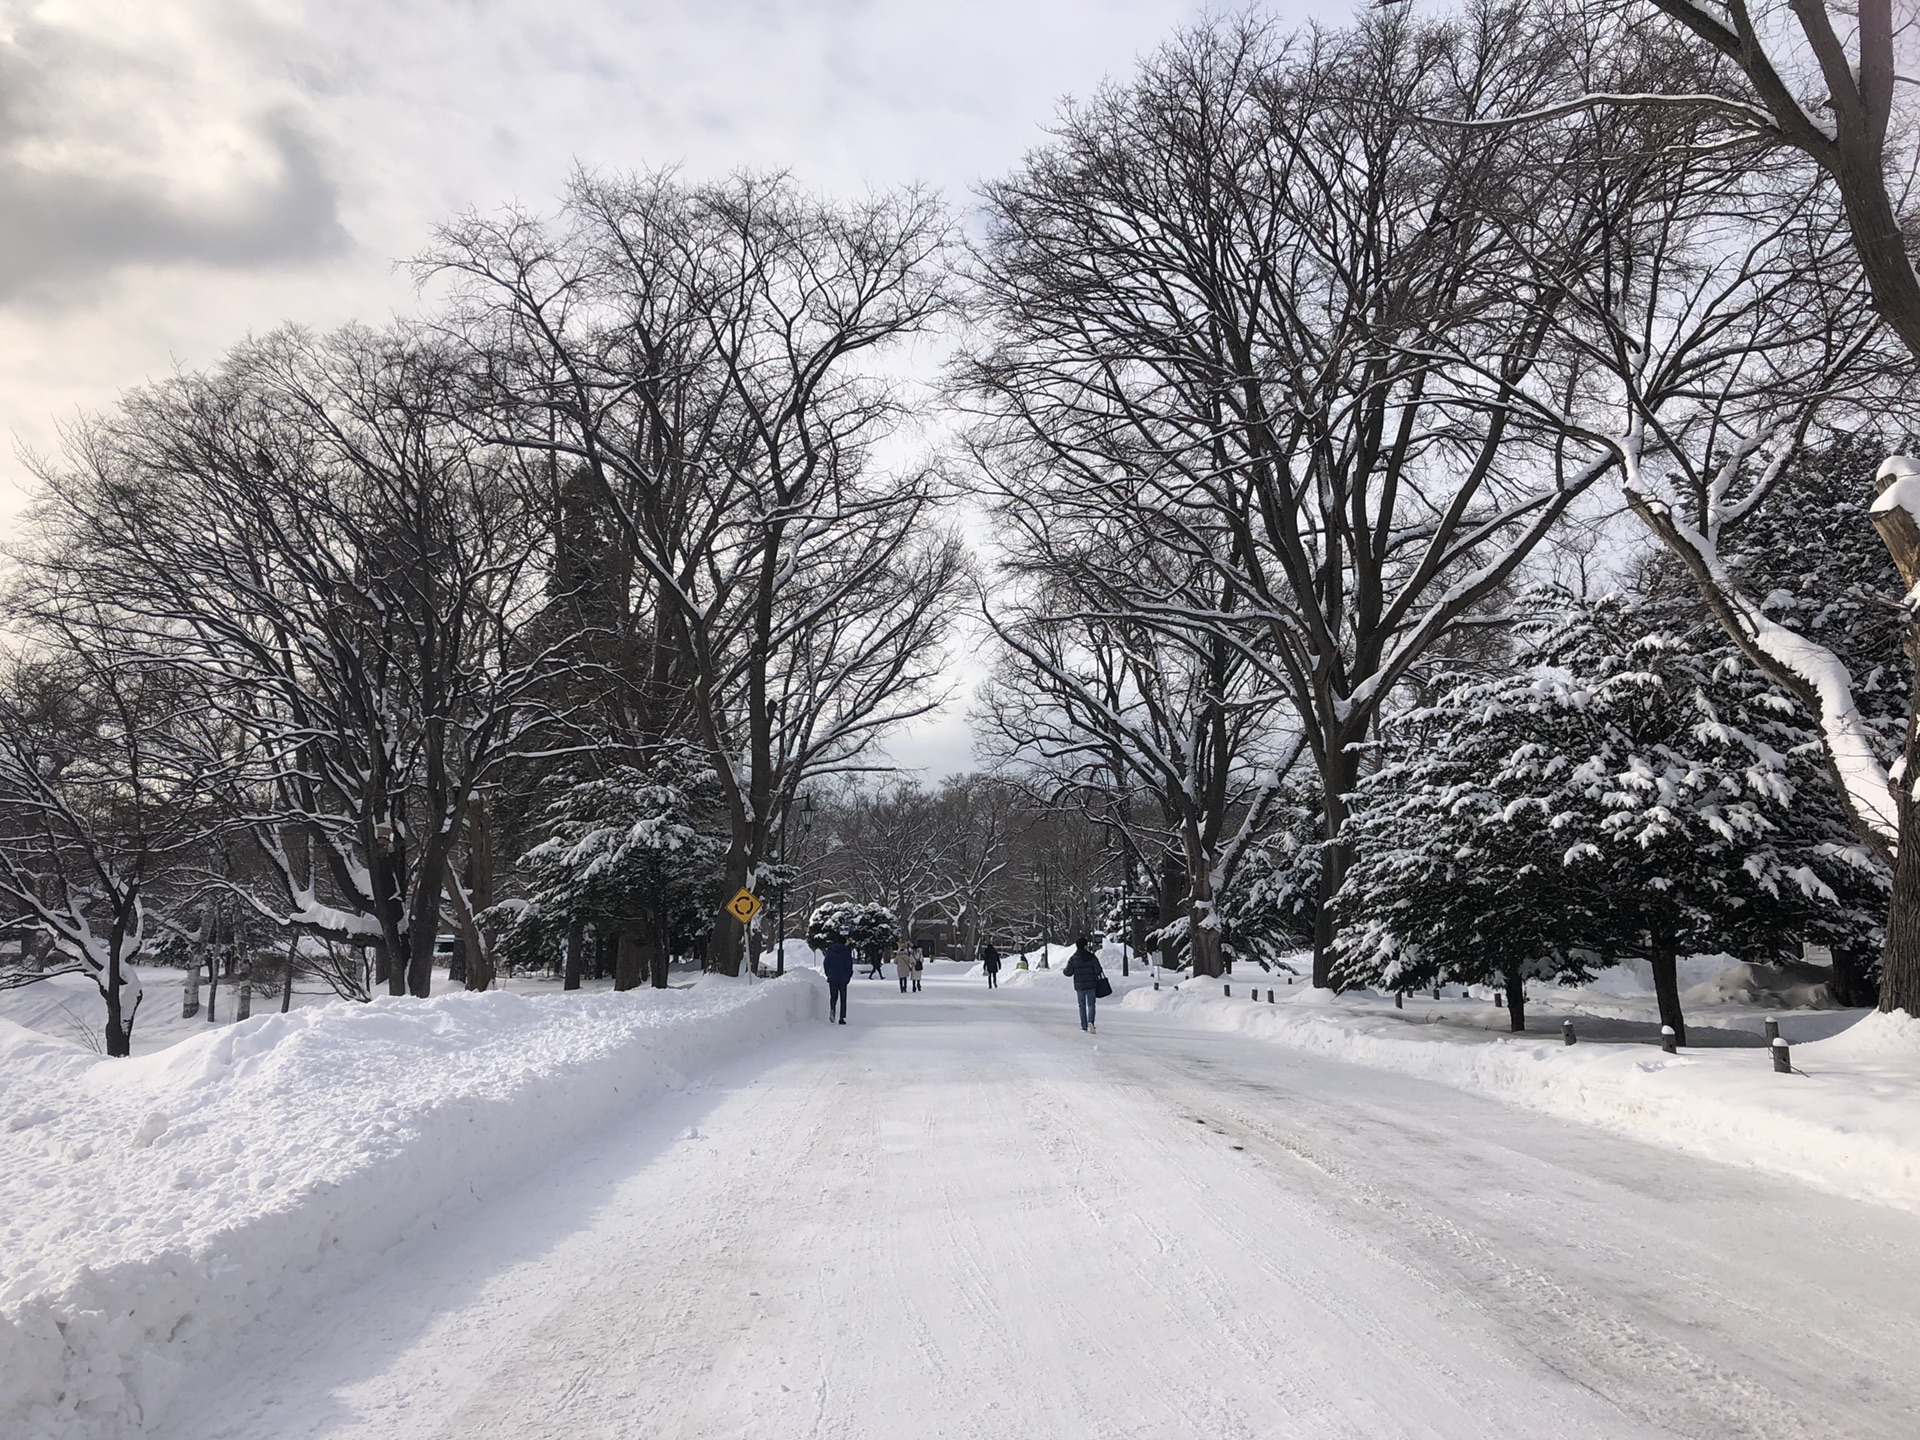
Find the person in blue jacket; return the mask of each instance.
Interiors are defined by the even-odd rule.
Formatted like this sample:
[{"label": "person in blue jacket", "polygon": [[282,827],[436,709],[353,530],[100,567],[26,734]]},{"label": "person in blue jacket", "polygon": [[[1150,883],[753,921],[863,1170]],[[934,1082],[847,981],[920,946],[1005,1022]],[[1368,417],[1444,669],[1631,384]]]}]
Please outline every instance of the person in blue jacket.
[{"label": "person in blue jacket", "polygon": [[1082,1031],[1097,1032],[1095,1023],[1097,985],[1104,972],[1099,960],[1090,947],[1090,937],[1083,935],[1077,938],[1076,947],[1061,973],[1073,980]]},{"label": "person in blue jacket", "polygon": [[837,1011],[839,1024],[846,1024],[847,991],[854,972],[854,954],[845,934],[837,932],[825,949],[822,969],[829,986],[829,1023],[834,1023]]}]

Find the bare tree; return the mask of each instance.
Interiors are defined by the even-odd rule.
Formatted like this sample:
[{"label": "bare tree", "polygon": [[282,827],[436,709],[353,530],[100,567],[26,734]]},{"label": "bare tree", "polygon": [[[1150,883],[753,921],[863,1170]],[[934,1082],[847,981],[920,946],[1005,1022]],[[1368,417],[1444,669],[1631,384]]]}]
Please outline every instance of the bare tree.
[{"label": "bare tree", "polygon": [[1011,842],[1018,823],[1018,797],[1013,788],[998,777],[976,774],[948,778],[935,800],[935,823],[939,832],[938,857],[946,897],[940,907],[957,934],[961,959],[973,959],[992,926],[1007,919],[1004,899],[1014,859]]},{"label": "bare tree", "polygon": [[[1017,590],[988,605],[988,617],[1007,654],[985,696],[984,717],[1004,760],[1045,779],[1052,802],[1092,803],[1095,822],[1116,829],[1128,855],[1159,853],[1170,844],[1183,858],[1185,929],[1196,974],[1219,975],[1224,967],[1216,905],[1241,861],[1261,835],[1283,778],[1304,750],[1300,736],[1276,724],[1265,671],[1219,630],[1177,631],[1127,613],[1127,594],[1102,594],[1097,581],[1075,592],[1080,570],[1070,568],[1022,594]],[[1022,507],[1029,535],[1054,535],[1045,500],[1037,497]],[[1140,580],[1152,566],[1151,547],[1137,544],[1123,573]],[[1058,536],[1039,551],[1064,567],[1072,565]],[[1209,595],[1199,602],[1204,614],[1225,609]],[[1202,588],[1213,576],[1209,568],[1192,578]]]},{"label": "bare tree", "polygon": [[[1114,546],[1099,584],[1140,624],[1218,634],[1262,667],[1295,713],[1323,794],[1323,900],[1340,887],[1346,858],[1340,837],[1363,743],[1387,699],[1437,643],[1480,614],[1572,503],[1618,462],[1610,448],[1569,443],[1552,418],[1575,377],[1551,343],[1561,292],[1531,275],[1509,229],[1519,195],[1573,244],[1589,234],[1604,197],[1584,185],[1571,159],[1513,133],[1434,126],[1428,118],[1550,93],[1554,61],[1517,13],[1484,8],[1443,26],[1392,14],[1285,42],[1256,21],[1205,24],[1148,59],[1135,79],[1063,114],[1051,145],[987,192],[988,232],[976,254],[982,339],[963,375],[984,412],[978,452],[1010,488],[1050,491],[1062,523],[1141,536],[1219,579],[1212,607],[1128,575],[1125,543]],[[1314,981],[1330,984],[1331,906],[1320,906]]]},{"label": "bare tree", "polygon": [[323,340],[290,330],[236,350],[219,369],[134,392],[116,413],[88,421],[72,434],[67,466],[48,470],[38,523],[45,550],[36,567],[50,584],[89,585],[112,599],[120,633],[167,656],[209,716],[232,817],[245,825],[265,865],[264,887],[213,874],[269,920],[339,944],[374,947],[380,975],[393,993],[427,994],[447,871],[474,795],[522,749],[541,713],[553,656],[523,640],[540,606],[540,539],[503,452],[482,447],[453,418],[467,379],[445,350],[405,333],[350,330]]},{"label": "bare tree", "polygon": [[178,743],[191,724],[169,671],[121,652],[84,599],[73,596],[69,609],[32,617],[33,653],[9,658],[0,690],[0,901],[20,924],[48,938],[59,962],[0,971],[0,989],[67,973],[85,974],[97,986],[105,1004],[105,1054],[127,1057],[143,994],[137,966],[161,938],[150,906],[178,874],[206,822],[208,797],[190,747]]},{"label": "bare tree", "polygon": [[[783,176],[687,186],[669,175],[609,179],[579,175],[554,225],[517,214],[448,226],[424,269],[454,279],[461,333],[490,371],[495,400],[490,437],[579,466],[620,531],[640,595],[631,613],[655,618],[672,651],[688,723],[719,775],[731,836],[723,886],[752,888],[772,861],[770,839],[804,778],[855,764],[879,732],[938,703],[939,648],[962,555],[935,515],[941,477],[924,462],[889,468],[875,457],[906,419],[900,394],[879,372],[887,352],[931,325],[947,305],[941,264],[946,224],[931,199],[912,190],[841,208],[808,198]],[[732,974],[741,963],[741,928],[719,916],[709,962]]]},{"label": "bare tree", "polygon": [[904,943],[923,914],[941,909],[957,898],[958,888],[951,878],[946,852],[950,837],[942,824],[938,798],[913,781],[897,781],[879,790],[856,798],[846,808],[852,823],[844,827],[844,842],[838,857],[839,866],[862,898],[882,904],[893,913]]}]

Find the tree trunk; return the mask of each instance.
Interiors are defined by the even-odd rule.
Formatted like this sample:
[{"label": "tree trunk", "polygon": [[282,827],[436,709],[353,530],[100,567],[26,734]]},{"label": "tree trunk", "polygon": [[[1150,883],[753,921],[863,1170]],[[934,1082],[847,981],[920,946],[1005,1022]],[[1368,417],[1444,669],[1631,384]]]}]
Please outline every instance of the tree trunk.
[{"label": "tree trunk", "polygon": [[1174,943],[1166,933],[1179,908],[1181,872],[1176,856],[1169,854],[1165,858],[1161,873],[1161,891],[1159,899],[1159,913],[1162,938],[1159,944],[1162,968],[1173,969],[1176,962]]},{"label": "tree trunk", "polygon": [[569,927],[565,943],[563,991],[578,990],[581,985],[583,967],[584,925],[576,920]]},{"label": "tree trunk", "polygon": [[494,862],[489,801],[483,793],[469,806],[467,817],[467,908],[462,918],[468,931],[466,989],[483,993],[493,984],[497,974],[495,949],[496,941],[491,921],[485,918],[494,902]]},{"label": "tree trunk", "polygon": [[123,1015],[121,967],[118,954],[110,954],[106,986],[104,992],[107,1014],[105,1030],[105,1046],[107,1056],[115,1058],[125,1058],[131,1055],[130,1032]]},{"label": "tree trunk", "polygon": [[217,1023],[217,1000],[219,976],[219,965],[217,954],[220,947],[216,944],[207,948],[206,961],[208,976],[208,991],[206,1011],[207,1023]]},{"label": "tree trunk", "polygon": [[1213,889],[1212,857],[1195,823],[1190,818],[1183,828],[1183,842],[1189,946],[1193,974],[1219,978],[1226,970],[1218,926]]},{"label": "tree trunk", "polygon": [[[717,973],[732,976],[740,975],[746,928],[723,908],[719,908],[709,942],[706,968]],[[717,907],[746,887],[751,868],[745,849],[737,846],[729,855]]]},{"label": "tree trunk", "polygon": [[1676,1043],[1683,1046],[1687,1043],[1684,1019],[1682,1012],[1677,981],[1677,953],[1673,948],[1654,948],[1650,958],[1658,1003],[1660,1023],[1674,1031]]},{"label": "tree trunk", "polygon": [[282,1014],[290,1012],[292,995],[294,987],[295,969],[293,961],[290,954],[283,981],[280,1010]]},{"label": "tree trunk", "polygon": [[1506,966],[1502,971],[1511,1032],[1525,1032],[1525,978],[1519,966]]},{"label": "tree trunk", "polygon": [[618,951],[614,983],[614,990],[621,992],[639,988],[647,966],[640,939],[630,932],[623,931],[618,937]]},{"label": "tree trunk", "polygon": [[[1905,776],[1895,784],[1900,838],[1893,865],[1892,891],[1885,936],[1878,1008],[1885,1012],[1902,1011],[1920,1018],[1920,815]],[[1913,763],[1913,745],[1908,745],[1908,764]]]},{"label": "tree trunk", "polygon": [[380,959],[379,970],[391,996],[405,996],[408,992],[409,950],[404,922],[405,908],[404,893],[405,855],[397,836],[391,843],[391,848],[383,852],[376,842],[373,847],[373,868],[376,890],[375,902],[381,925]]},{"label": "tree trunk", "polygon": [[1225,973],[1225,964],[1211,898],[1195,894],[1190,897],[1188,906],[1189,918],[1188,934],[1192,974],[1219,977]]},{"label": "tree trunk", "polygon": [[1878,989],[1866,975],[1861,956],[1849,948],[1837,946],[1832,949],[1833,978],[1829,983],[1830,994],[1837,1005],[1850,1008],[1876,1005],[1878,1001]]},{"label": "tree trunk", "polygon": [[597,981],[606,979],[612,972],[615,938],[611,931],[596,923],[592,977]]},{"label": "tree trunk", "polygon": [[670,957],[670,939],[664,924],[655,924],[653,931],[653,937],[648,949],[648,977],[651,988],[658,989],[669,988],[668,974]]},{"label": "tree trunk", "polygon": [[449,957],[449,982],[463,984],[467,981],[469,945],[465,934],[458,934],[455,938],[454,947]]},{"label": "tree trunk", "polygon": [[1346,798],[1358,779],[1358,757],[1347,750],[1343,739],[1329,736],[1328,753],[1321,762],[1323,828],[1320,875],[1315,922],[1312,984],[1317,988],[1334,988],[1332,947],[1336,934],[1333,900],[1344,880],[1349,862],[1343,832],[1349,812]]}]

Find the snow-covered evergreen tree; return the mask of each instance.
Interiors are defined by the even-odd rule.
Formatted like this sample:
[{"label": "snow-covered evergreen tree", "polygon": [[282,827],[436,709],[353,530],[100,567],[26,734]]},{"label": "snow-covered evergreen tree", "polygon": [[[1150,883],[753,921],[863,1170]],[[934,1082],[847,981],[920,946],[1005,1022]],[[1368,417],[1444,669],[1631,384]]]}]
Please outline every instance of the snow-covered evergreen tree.
[{"label": "snow-covered evergreen tree", "polygon": [[[1905,647],[1906,617],[1896,601],[1905,587],[1868,515],[1869,487],[1863,483],[1885,454],[1912,447],[1911,439],[1870,433],[1842,435],[1803,450],[1786,468],[1762,505],[1720,546],[1728,569],[1774,621],[1815,641],[1842,661],[1853,681],[1852,697],[1882,764],[1893,768],[1901,751],[1913,686],[1912,666]],[[1835,947],[1833,991],[1842,1004],[1871,1005],[1877,1001],[1881,952],[1876,940],[1865,950]]]},{"label": "snow-covered evergreen tree", "polygon": [[1722,949],[1758,961],[1796,953],[1803,939],[1859,949],[1871,944],[1886,873],[1854,839],[1825,771],[1813,726],[1798,706],[1754,670],[1694,606],[1656,585],[1638,596],[1589,602],[1547,594],[1513,672],[1459,683],[1405,724],[1359,792],[1357,864],[1340,896],[1342,978],[1404,989],[1441,979],[1504,982],[1520,1029],[1527,974],[1577,979],[1594,956],[1642,955],[1652,962],[1663,1022],[1685,1037],[1674,962],[1681,953]]},{"label": "snow-covered evergreen tree", "polygon": [[[687,947],[711,927],[711,899],[718,891],[726,844],[723,830],[711,820],[713,775],[689,750],[667,747],[644,768],[622,765],[601,776],[565,782],[545,809],[545,837],[520,859],[527,894],[498,906],[508,953],[524,960],[553,956],[582,927],[631,938],[648,952],[655,985],[664,984],[666,955]],[[620,975],[621,988],[636,981],[632,975]]]}]

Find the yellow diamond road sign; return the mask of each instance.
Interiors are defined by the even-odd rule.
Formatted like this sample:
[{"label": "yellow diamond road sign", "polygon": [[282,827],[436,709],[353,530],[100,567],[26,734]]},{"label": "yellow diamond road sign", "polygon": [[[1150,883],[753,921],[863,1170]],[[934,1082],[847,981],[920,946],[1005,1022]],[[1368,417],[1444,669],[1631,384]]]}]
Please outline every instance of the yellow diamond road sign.
[{"label": "yellow diamond road sign", "polygon": [[762,907],[762,902],[744,887],[725,903],[724,909],[742,924],[750,923]]}]

